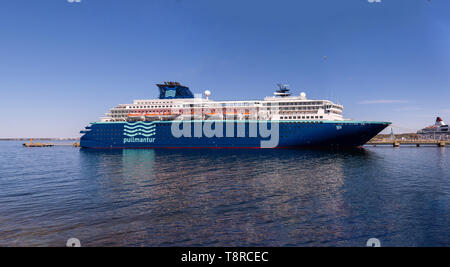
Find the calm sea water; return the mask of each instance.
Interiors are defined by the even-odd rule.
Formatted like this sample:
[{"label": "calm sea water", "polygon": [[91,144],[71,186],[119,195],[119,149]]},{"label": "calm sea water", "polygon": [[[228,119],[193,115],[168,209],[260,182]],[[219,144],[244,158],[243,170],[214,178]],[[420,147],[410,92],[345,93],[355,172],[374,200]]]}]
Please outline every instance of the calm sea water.
[{"label": "calm sea water", "polygon": [[404,147],[397,149],[390,147],[375,147],[345,151],[307,150],[119,150],[107,151],[87,150],[70,147],[22,148],[20,142],[0,141],[0,246],[64,246],[68,238],[75,237],[81,240],[82,246],[364,246],[369,238],[375,237],[381,240],[383,246],[450,246],[450,149],[433,147]]}]

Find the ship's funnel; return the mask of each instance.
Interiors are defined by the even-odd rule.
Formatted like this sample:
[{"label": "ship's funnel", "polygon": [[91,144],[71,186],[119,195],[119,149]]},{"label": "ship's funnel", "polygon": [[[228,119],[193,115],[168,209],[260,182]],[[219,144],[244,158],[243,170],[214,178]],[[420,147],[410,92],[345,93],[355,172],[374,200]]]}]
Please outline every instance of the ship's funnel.
[{"label": "ship's funnel", "polygon": [[177,82],[166,82],[163,84],[157,84],[158,87],[160,91],[160,94],[159,99],[169,99],[188,98],[194,98],[194,96],[187,86],[184,86]]},{"label": "ship's funnel", "polygon": [[441,126],[446,125],[443,120],[439,117],[437,117],[436,121],[435,126]]}]

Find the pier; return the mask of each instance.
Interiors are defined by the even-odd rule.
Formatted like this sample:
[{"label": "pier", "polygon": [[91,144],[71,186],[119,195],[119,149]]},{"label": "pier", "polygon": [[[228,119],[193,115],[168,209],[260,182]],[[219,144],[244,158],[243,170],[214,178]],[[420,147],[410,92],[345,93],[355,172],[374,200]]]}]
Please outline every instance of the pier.
[{"label": "pier", "polygon": [[30,142],[21,144],[25,147],[46,147],[61,146],[65,146],[80,147],[80,145],[78,142],[72,143],[47,143],[33,142],[33,139],[30,139]]},{"label": "pier", "polygon": [[420,147],[423,146],[432,146],[445,147],[450,144],[450,140],[372,140],[367,143],[367,145],[371,145],[375,146],[380,145],[389,145],[395,147],[406,146],[404,145]]}]

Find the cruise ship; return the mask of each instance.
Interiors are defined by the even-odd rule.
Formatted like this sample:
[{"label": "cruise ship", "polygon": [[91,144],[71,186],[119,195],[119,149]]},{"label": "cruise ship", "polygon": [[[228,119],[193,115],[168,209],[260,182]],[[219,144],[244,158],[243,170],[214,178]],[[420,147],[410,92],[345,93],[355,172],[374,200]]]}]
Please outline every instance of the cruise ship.
[{"label": "cruise ship", "polygon": [[113,108],[96,122],[91,123],[83,129],[80,144],[81,148],[97,148],[102,149],[121,148],[286,148],[309,147],[360,147],[388,126],[391,122],[358,121],[342,118],[343,106],[328,100],[309,100],[303,92],[296,96],[292,95],[287,85],[279,84],[273,96],[267,97],[262,100],[230,101],[215,101],[210,99],[211,93],[208,89],[202,94],[194,95],[188,87],[176,82],[165,82],[157,85],[159,92],[159,99],[134,100],[132,104],[121,104]]},{"label": "cruise ship", "polygon": [[450,139],[449,125],[444,122],[441,117],[437,117],[435,124],[431,126],[429,126],[418,131],[417,133],[421,138],[428,139],[437,139],[441,140],[446,139],[444,140]]}]

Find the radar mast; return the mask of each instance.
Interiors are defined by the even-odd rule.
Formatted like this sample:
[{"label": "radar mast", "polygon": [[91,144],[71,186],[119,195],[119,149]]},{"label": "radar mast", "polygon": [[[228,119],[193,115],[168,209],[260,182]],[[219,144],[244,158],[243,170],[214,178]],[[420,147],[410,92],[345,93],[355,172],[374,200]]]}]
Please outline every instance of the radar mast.
[{"label": "radar mast", "polygon": [[280,83],[276,85],[280,88],[278,90],[274,92],[275,97],[276,96],[283,97],[287,97],[291,96],[290,89],[289,90],[289,85],[285,84],[280,84]]}]

